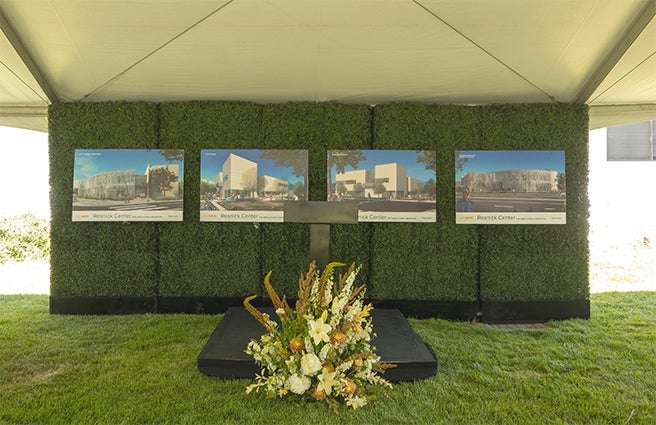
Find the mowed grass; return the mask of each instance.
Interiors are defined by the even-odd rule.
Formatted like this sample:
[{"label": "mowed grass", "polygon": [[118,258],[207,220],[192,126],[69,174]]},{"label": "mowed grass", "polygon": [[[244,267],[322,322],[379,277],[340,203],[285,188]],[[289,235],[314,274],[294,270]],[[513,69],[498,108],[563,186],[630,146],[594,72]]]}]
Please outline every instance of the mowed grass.
[{"label": "mowed grass", "polygon": [[432,379],[396,384],[393,389],[378,389],[376,402],[355,411],[343,406],[337,416],[322,403],[300,405],[284,399],[268,399],[244,392],[249,380],[225,380],[205,376],[196,369],[196,358],[221,318],[217,315],[171,315],[83,316],[49,315],[47,295],[0,295],[0,424],[425,424],[656,424],[656,292],[594,293],[591,299],[591,319],[550,322],[540,329],[507,329],[475,323],[409,319],[411,324],[424,341],[432,345],[440,361],[440,373]]}]

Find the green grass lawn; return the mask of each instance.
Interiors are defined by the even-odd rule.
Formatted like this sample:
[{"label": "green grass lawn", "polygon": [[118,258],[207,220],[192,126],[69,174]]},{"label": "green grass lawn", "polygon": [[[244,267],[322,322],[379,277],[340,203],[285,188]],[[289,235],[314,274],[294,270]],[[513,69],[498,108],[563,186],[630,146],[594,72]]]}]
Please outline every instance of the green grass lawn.
[{"label": "green grass lawn", "polygon": [[477,323],[460,323],[434,319],[409,321],[418,334],[433,347],[440,360],[440,373],[432,379],[394,385],[393,389],[377,389],[378,400],[358,410],[342,407],[337,417],[323,402],[299,405],[284,399],[266,399],[244,391],[250,380],[223,380],[202,375],[197,369],[195,360],[222,316],[194,315],[69,316],[48,314],[48,297],[43,295],[0,295],[0,424],[339,424],[656,424],[656,292],[594,294],[591,299],[591,319],[551,322],[539,330],[508,330]]}]

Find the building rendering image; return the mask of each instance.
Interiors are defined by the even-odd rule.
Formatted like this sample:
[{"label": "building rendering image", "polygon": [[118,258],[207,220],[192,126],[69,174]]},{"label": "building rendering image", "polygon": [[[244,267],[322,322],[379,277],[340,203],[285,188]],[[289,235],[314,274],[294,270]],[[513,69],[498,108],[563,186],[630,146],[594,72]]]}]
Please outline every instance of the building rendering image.
[{"label": "building rendering image", "polygon": [[546,193],[558,191],[558,172],[551,170],[528,170],[520,169],[518,170],[512,170],[492,172],[470,172],[464,175],[461,180],[461,186],[469,188],[472,192],[542,192]]},{"label": "building rendering image", "polygon": [[181,191],[179,179],[179,166],[176,164],[165,164],[161,165],[148,166],[146,172],[146,197],[152,199],[178,199],[181,195]]},{"label": "building rendering image", "polygon": [[174,199],[180,196],[180,185],[178,179],[180,167],[176,164],[147,166],[145,174],[139,174],[133,169],[110,171],[96,174],[85,180],[79,180],[75,182],[74,191],[78,199],[82,198],[102,200],[121,200],[138,198],[155,199]]},{"label": "building rendering image", "polygon": [[436,172],[434,168],[435,151],[397,150],[340,150],[328,152],[328,163],[329,167],[327,200],[331,202],[358,202],[359,221],[393,221],[406,222],[436,221],[436,204],[434,195],[436,184]]},{"label": "building rendering image", "polygon": [[283,195],[288,194],[289,190],[289,182],[285,180],[270,176],[265,175],[260,177],[259,181],[261,184],[259,187],[259,192],[260,196],[269,197],[273,197],[277,195]]},{"label": "building rendering image", "polygon": [[202,149],[201,154],[200,181],[200,221],[242,221],[265,222],[282,222],[284,215],[284,202],[307,199],[306,189],[307,151],[303,150],[218,149]]},{"label": "building rendering image", "polygon": [[[355,170],[347,171],[342,174],[336,174],[335,184],[336,193],[344,196],[351,197],[382,198],[394,198],[401,199],[409,196],[411,187],[407,173],[406,167],[398,163],[376,164],[373,170],[369,169]],[[339,189],[343,186],[345,190],[343,194]],[[417,179],[415,179],[415,188],[416,184]]]},{"label": "building rendering image", "polygon": [[75,154],[73,178],[72,221],[181,221],[183,217],[183,184],[180,178],[184,173],[184,150],[126,149],[76,149]]},{"label": "building rendering image", "polygon": [[482,150],[478,151],[456,151],[455,162],[456,175],[455,190],[456,220],[461,224],[476,224],[480,223],[501,224],[518,224],[535,223],[566,224],[566,208],[565,155],[563,151],[553,150]]},{"label": "building rendering image", "polygon": [[143,194],[145,197],[146,185],[146,175],[137,175],[134,169],[120,170],[102,173],[91,176],[89,179],[76,181],[74,187],[74,193],[80,198],[118,200],[124,198],[126,194],[133,197]]},{"label": "building rendering image", "polygon": [[289,182],[285,180],[267,175],[258,176],[258,164],[254,162],[230,152],[221,169],[214,180],[216,187],[216,193],[218,197],[222,199],[231,198],[237,198],[282,197],[287,196],[289,189]]},{"label": "building rendering image", "polygon": [[344,150],[328,152],[328,162],[330,170],[328,177],[328,200],[340,199],[363,200],[377,199],[400,200],[420,199],[430,197],[437,179],[435,168],[435,151],[395,150]]},{"label": "building rendering image", "polygon": [[256,197],[257,193],[257,163],[231,153],[224,162],[221,170],[216,176],[215,181],[219,198],[240,197]]}]

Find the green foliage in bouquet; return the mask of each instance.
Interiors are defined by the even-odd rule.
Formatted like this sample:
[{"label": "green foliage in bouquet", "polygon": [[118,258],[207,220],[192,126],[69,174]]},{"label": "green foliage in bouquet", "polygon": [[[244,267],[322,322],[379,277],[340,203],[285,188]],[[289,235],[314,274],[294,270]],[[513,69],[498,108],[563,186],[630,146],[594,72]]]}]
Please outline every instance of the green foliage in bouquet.
[{"label": "green foliage in bouquet", "polygon": [[256,296],[247,297],[244,301],[244,306],[268,331],[257,340],[251,340],[245,350],[262,369],[261,374],[256,375],[254,383],[248,386],[246,392],[264,390],[268,397],[295,397],[302,400],[326,401],[335,412],[341,402],[353,408],[362,407],[375,397],[367,391],[373,384],[392,388],[390,383],[378,374],[395,365],[381,363],[371,343],[373,337],[371,315],[373,305],[363,303],[365,285],[355,286],[355,279],[361,267],[350,266],[347,272],[334,281],[333,268],[346,265],[335,262],[328,264],[322,273],[318,272],[315,262],[311,262],[308,273],[299,277],[299,287],[295,310],[290,307],[285,297],[281,299],[269,281],[271,272],[266,275],[264,283],[280,321],[281,326],[268,315],[256,309],[250,303]]}]

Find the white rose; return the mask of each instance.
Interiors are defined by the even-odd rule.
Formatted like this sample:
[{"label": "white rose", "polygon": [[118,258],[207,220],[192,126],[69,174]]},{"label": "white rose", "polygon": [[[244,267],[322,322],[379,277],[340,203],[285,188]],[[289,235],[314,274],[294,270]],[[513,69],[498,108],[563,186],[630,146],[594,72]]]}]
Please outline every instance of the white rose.
[{"label": "white rose", "polygon": [[303,355],[301,359],[301,372],[305,375],[311,376],[316,374],[317,372],[321,370],[322,366],[320,359],[313,353],[308,353]]},{"label": "white rose", "polygon": [[304,376],[300,376],[296,374],[292,374],[287,380],[286,384],[290,391],[297,394],[302,394],[309,389],[311,385],[311,381],[308,377]]}]

